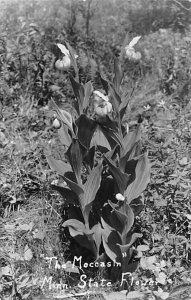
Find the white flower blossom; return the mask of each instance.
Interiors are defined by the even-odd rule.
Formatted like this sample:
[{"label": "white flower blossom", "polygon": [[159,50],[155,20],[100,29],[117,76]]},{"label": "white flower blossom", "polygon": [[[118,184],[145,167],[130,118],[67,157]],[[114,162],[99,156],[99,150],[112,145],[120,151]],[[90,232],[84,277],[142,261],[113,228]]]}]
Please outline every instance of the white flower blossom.
[{"label": "white flower blossom", "polygon": [[134,47],[137,43],[140,40],[141,36],[138,36],[134,38],[133,39],[125,48],[125,54],[126,58],[128,58],[130,60],[134,61],[138,61],[140,60],[142,56],[140,52],[136,52],[134,48]]},{"label": "white flower blossom", "polygon": [[104,94],[99,91],[94,91],[94,111],[98,116],[103,117],[105,116],[112,111],[112,105],[109,101],[109,97],[104,95]]},{"label": "white flower blossom", "polygon": [[[60,49],[63,55],[63,58],[62,59],[58,59],[55,63],[55,66],[57,69],[62,71],[62,70],[66,71],[67,70],[71,67],[71,62],[70,53],[69,51],[63,44],[57,43],[58,48]],[[78,55],[74,55],[76,59],[78,56]]]}]

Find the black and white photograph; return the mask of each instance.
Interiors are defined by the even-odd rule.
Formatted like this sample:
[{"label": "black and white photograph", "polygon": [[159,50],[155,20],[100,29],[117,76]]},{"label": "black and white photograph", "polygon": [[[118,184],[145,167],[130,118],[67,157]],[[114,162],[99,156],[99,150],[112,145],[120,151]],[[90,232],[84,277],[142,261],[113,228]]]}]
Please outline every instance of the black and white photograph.
[{"label": "black and white photograph", "polygon": [[191,0],[0,0],[0,300],[191,300]]}]

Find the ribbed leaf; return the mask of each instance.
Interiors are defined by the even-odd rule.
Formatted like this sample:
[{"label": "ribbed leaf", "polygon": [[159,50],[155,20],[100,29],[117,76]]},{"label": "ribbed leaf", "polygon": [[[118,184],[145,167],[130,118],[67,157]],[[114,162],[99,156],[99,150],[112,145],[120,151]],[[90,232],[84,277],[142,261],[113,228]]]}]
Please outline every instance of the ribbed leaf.
[{"label": "ribbed leaf", "polygon": [[72,141],[72,139],[68,132],[68,127],[66,125],[62,124],[61,128],[58,131],[58,132],[60,139],[61,143],[65,146],[69,147]]},{"label": "ribbed leaf", "polygon": [[79,142],[77,139],[73,139],[72,143],[69,148],[67,152],[66,151],[66,156],[67,156],[69,161],[76,176],[78,183],[81,184],[81,177],[82,159],[82,155]]},{"label": "ribbed leaf", "polygon": [[88,107],[90,98],[93,92],[93,86],[91,82],[92,81],[88,81],[85,85],[84,88],[85,94],[83,104],[83,110],[84,110]]},{"label": "ribbed leaf", "polygon": [[94,146],[101,146],[107,148],[109,150],[111,150],[111,147],[107,139],[100,128],[100,126],[98,126],[95,131],[91,140],[90,147],[90,148]]},{"label": "ribbed leaf", "polygon": [[51,156],[49,155],[47,156],[46,157],[46,158],[51,169],[57,172],[59,175],[64,176],[66,172],[67,172],[71,171],[71,167],[69,163],[65,163],[64,161],[55,159]]},{"label": "ribbed leaf", "polygon": [[122,245],[118,244],[119,248],[120,246],[121,252],[122,253],[124,253],[128,251],[128,250],[131,246],[136,240],[137,238],[141,238],[142,236],[142,234],[137,233],[133,233],[131,237],[131,239],[129,243],[124,245]]},{"label": "ribbed leaf", "polygon": [[99,223],[95,225],[90,229],[94,232],[93,238],[95,242],[97,250],[98,255],[99,253],[99,251],[101,243],[101,235],[102,229],[100,224]]},{"label": "ribbed leaf", "polygon": [[71,75],[70,78],[70,79],[73,91],[75,96],[78,103],[78,107],[79,107],[78,113],[81,114],[83,113],[83,109],[84,93],[84,89],[83,85],[82,85],[75,80]]},{"label": "ribbed leaf", "polygon": [[[65,221],[62,226],[64,227],[68,227],[72,229],[71,231],[72,235],[72,237],[75,237],[77,235],[82,235],[86,233],[87,233],[87,231],[84,224],[78,220],[76,219],[70,219],[66,221]],[[92,232],[91,232],[92,234],[94,233]]]},{"label": "ribbed leaf", "polygon": [[58,191],[63,198],[67,204],[70,203],[74,205],[78,205],[79,204],[78,202],[78,198],[76,194],[71,190],[67,188],[65,188],[61,186],[51,185],[51,188],[56,191]]},{"label": "ribbed leaf", "polygon": [[121,103],[121,98],[120,96],[115,89],[111,86],[110,86],[111,102],[114,108],[116,113],[118,114],[119,112],[119,107]]},{"label": "ribbed leaf", "polygon": [[123,149],[121,154],[121,158],[125,156],[127,153],[127,152],[131,150],[131,149],[134,145],[134,144],[140,140],[141,134],[140,126],[137,126],[137,127],[134,131],[130,132],[124,137],[123,142]]},{"label": "ribbed leaf", "polygon": [[101,181],[102,163],[100,163],[93,169],[92,169],[90,174],[88,175],[87,180],[83,188],[84,188],[84,201],[83,203],[84,217],[87,221],[88,220],[89,214],[91,207],[91,205],[95,198],[97,192],[100,186]]},{"label": "ribbed leaf", "polygon": [[77,184],[74,180],[74,178],[72,181],[71,176],[71,175],[75,175],[71,172],[67,172],[69,173],[66,173],[64,177],[63,177],[70,189],[74,192],[75,192],[79,199],[79,200],[81,204],[81,200],[83,197],[83,189],[81,185]]},{"label": "ribbed leaf", "polygon": [[123,76],[123,72],[121,68],[121,64],[120,66],[119,61],[117,58],[114,61],[114,71],[115,75],[114,80],[114,84],[115,90],[119,92],[119,88],[122,81]]},{"label": "ribbed leaf", "polygon": [[[102,239],[104,248],[107,255],[112,261],[116,262],[117,255],[112,251],[108,244],[108,240],[111,233],[114,229],[107,224],[104,220],[105,219],[101,218],[102,228],[103,226],[102,233]],[[116,242],[114,241],[113,241],[114,243]]]},{"label": "ribbed leaf", "polygon": [[102,74],[98,74],[100,75],[100,79],[103,87],[107,95],[108,95],[109,91],[109,85],[108,81],[104,79],[101,75]]},{"label": "ribbed leaf", "polygon": [[70,44],[66,42],[67,47],[69,51],[70,55],[71,62],[73,67],[75,71],[77,80],[79,80],[79,75],[76,59],[74,53],[74,51],[70,45]]},{"label": "ribbed leaf", "polygon": [[119,189],[119,194],[120,192],[123,196],[125,190],[127,187],[129,181],[130,175],[122,172],[120,169],[121,168],[116,167],[113,162],[109,159],[105,157],[104,158],[106,161],[112,174],[115,179]]},{"label": "ribbed leaf", "polygon": [[116,215],[120,221],[123,225],[123,227],[121,235],[120,235],[122,240],[122,244],[126,243],[126,237],[128,233],[132,227],[134,222],[134,216],[132,208],[125,202],[120,207],[116,208],[116,206],[111,203],[113,202],[109,201],[110,206],[114,209],[112,210],[115,211]]},{"label": "ribbed leaf", "polygon": [[89,118],[84,114],[83,114],[77,119],[76,124],[78,127],[78,137],[81,144],[88,149],[89,149],[91,140],[92,140],[92,137],[96,129],[97,123],[93,120]]},{"label": "ribbed leaf", "polygon": [[133,199],[138,198],[145,189],[150,180],[150,164],[148,159],[147,154],[143,154],[139,159],[135,170],[135,180],[129,185],[125,191],[124,195],[125,195],[129,204],[130,204]]}]

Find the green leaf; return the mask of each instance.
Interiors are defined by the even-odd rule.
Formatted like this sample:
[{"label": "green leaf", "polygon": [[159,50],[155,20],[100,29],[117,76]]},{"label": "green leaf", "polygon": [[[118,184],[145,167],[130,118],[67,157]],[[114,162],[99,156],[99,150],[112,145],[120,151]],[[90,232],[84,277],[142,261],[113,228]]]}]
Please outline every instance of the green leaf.
[{"label": "green leaf", "polygon": [[126,191],[127,186],[129,181],[130,175],[122,172],[119,168],[114,165],[113,161],[112,161],[108,158],[105,156],[104,158],[106,161],[112,174],[115,179],[119,189],[119,194],[120,192],[123,196],[125,189]]},{"label": "green leaf", "polygon": [[87,106],[88,108],[90,98],[93,92],[93,86],[91,82],[92,81],[88,81],[85,85],[84,87],[85,93],[83,104],[83,110],[86,110]]},{"label": "green leaf", "polygon": [[91,235],[93,234],[93,230],[90,230],[85,227],[84,223],[83,223],[76,219],[70,219],[66,221],[65,221],[62,226],[65,227],[69,227],[71,229],[70,233],[72,237],[75,237],[77,235],[83,235],[85,234],[86,236]]},{"label": "green leaf", "polygon": [[91,140],[92,140],[92,137],[96,129],[97,123],[93,120],[89,118],[84,114],[83,114],[76,120],[76,124],[78,127],[78,137],[81,144],[87,149],[89,149]]},{"label": "green leaf", "polygon": [[109,85],[108,81],[103,78],[99,72],[101,82],[104,89],[107,95],[108,95],[109,91]]},{"label": "green leaf", "polygon": [[89,167],[91,168],[89,169],[92,169],[94,165],[95,159],[94,161],[95,153],[95,147],[93,147],[89,149],[83,158],[84,163]]},{"label": "green leaf", "polygon": [[135,86],[130,92],[130,93],[126,91],[122,94],[121,99],[121,103],[119,107],[120,115],[121,120],[123,120],[123,118],[126,112],[128,106],[132,97],[133,93],[135,89]]},{"label": "green leaf", "polygon": [[67,204],[70,203],[74,205],[77,205],[78,203],[78,198],[76,194],[71,190],[67,188],[61,186],[51,185],[51,188],[56,191],[60,193],[60,194],[63,198]]},{"label": "green leaf", "polygon": [[111,102],[114,108],[116,113],[119,114],[119,107],[121,103],[121,98],[120,96],[114,88],[114,86],[113,88],[110,84],[110,86]]},{"label": "green leaf", "polygon": [[102,228],[103,226],[102,233],[102,237],[103,245],[107,255],[111,260],[115,262],[117,257],[117,255],[112,251],[108,245],[108,240],[111,233],[114,229],[107,224],[104,220],[105,219],[101,218]]},{"label": "green leaf", "polygon": [[108,149],[109,150],[111,150],[111,147],[107,139],[103,133],[99,125],[98,125],[95,131],[91,140],[90,147],[90,148],[94,146],[98,146],[98,145]]},{"label": "green leaf", "polygon": [[127,199],[128,203],[130,204],[133,199],[138,198],[145,189],[150,180],[150,164],[148,159],[147,154],[143,154],[138,160],[135,171],[135,180],[129,185],[125,191],[124,195]]},{"label": "green leaf", "polygon": [[61,143],[66,146],[69,147],[72,141],[72,139],[68,132],[68,127],[66,125],[62,124],[61,128],[58,130],[58,134],[60,138]]},{"label": "green leaf", "polygon": [[130,204],[130,205],[133,210],[135,218],[142,210],[143,210],[144,206],[143,198],[142,195],[137,198],[132,200]]},{"label": "green leaf", "polygon": [[125,244],[126,245],[116,244],[120,247],[121,253],[123,253],[127,252],[132,245],[136,240],[137,238],[141,238],[142,236],[142,234],[137,233],[133,233],[131,236],[131,241],[130,239],[129,243]]},{"label": "green leaf", "polygon": [[84,93],[84,89],[83,85],[82,85],[75,80],[71,75],[70,78],[70,79],[73,91],[75,96],[78,103],[78,113],[79,115],[83,113],[83,109]]},{"label": "green leaf", "polygon": [[116,207],[110,200],[109,202],[110,206],[114,209],[113,210],[116,214],[116,215],[120,221],[123,225],[122,232],[120,235],[122,240],[122,244],[125,244],[126,242],[126,237],[128,233],[131,229],[134,223],[134,215],[133,211],[129,205],[125,202],[123,202],[123,203],[120,207]]},{"label": "green leaf", "polygon": [[66,172],[67,172],[71,171],[71,167],[70,164],[63,162],[65,161],[55,159],[51,156],[49,155],[47,156],[46,157],[46,158],[51,169],[57,172],[59,175],[64,176]]},{"label": "green leaf", "polygon": [[92,229],[86,228],[86,227],[83,223],[76,219],[72,219],[65,221],[63,224],[64,227],[69,227],[69,231],[72,237],[82,246],[92,251],[96,259],[99,255],[99,250],[96,243],[100,243],[99,242],[98,240],[94,240],[95,236],[95,232],[93,231],[97,228],[96,227]]},{"label": "green leaf", "polygon": [[97,192],[100,186],[101,181],[102,163],[99,163],[95,168],[91,170],[91,173],[87,176],[87,180],[84,186],[83,185],[84,191],[84,196],[83,201],[84,201],[82,205],[83,205],[82,209],[84,210],[84,217],[87,221],[88,220],[89,214],[91,207],[91,205],[95,198]]},{"label": "green leaf", "polygon": [[132,148],[135,144],[136,143],[140,140],[141,136],[141,129],[140,131],[141,127],[140,126],[136,126],[138,127],[133,131],[128,133],[123,139],[123,147],[122,147],[123,149],[121,153],[121,158],[125,157],[125,156]]},{"label": "green leaf", "polygon": [[140,140],[141,136],[141,126],[140,128],[139,124],[135,130],[130,132],[124,136],[123,141],[123,149],[121,153],[121,157],[125,156],[126,153],[131,150],[131,149],[134,145],[134,144]]},{"label": "green leaf", "polygon": [[90,229],[94,232],[93,238],[95,242],[97,250],[98,255],[99,253],[100,246],[101,244],[102,236],[101,232],[102,234],[102,229],[100,224],[99,223],[95,225]]},{"label": "green leaf", "polygon": [[113,83],[114,81],[114,86],[115,90],[119,92],[120,85],[122,81],[123,77],[123,73],[121,67],[120,63],[119,65],[119,60],[116,58],[115,57],[114,64],[114,71],[115,75],[114,79]]},{"label": "green leaf", "polygon": [[66,153],[66,155],[69,161],[76,176],[77,180],[78,183],[81,184],[81,178],[82,160],[82,155],[79,142],[77,139],[73,139],[73,140],[69,148]]},{"label": "green leaf", "polygon": [[105,127],[101,127],[101,129],[103,133],[107,139],[111,147],[111,148],[115,147],[116,143],[122,147],[121,139],[119,134],[117,134],[119,133],[115,131]]},{"label": "green leaf", "polygon": [[70,56],[71,62],[76,74],[77,80],[79,80],[79,75],[76,59],[74,53],[74,51],[70,45],[68,45],[70,44],[66,42],[67,47],[70,53]]},{"label": "green leaf", "polygon": [[81,203],[81,198],[83,197],[83,193],[84,193],[81,185],[77,184],[74,180],[73,178],[73,180],[70,178],[72,174],[73,175],[75,174],[71,172],[67,172],[64,177],[63,177],[69,187],[72,191],[76,193],[76,194],[79,198],[79,199]]}]

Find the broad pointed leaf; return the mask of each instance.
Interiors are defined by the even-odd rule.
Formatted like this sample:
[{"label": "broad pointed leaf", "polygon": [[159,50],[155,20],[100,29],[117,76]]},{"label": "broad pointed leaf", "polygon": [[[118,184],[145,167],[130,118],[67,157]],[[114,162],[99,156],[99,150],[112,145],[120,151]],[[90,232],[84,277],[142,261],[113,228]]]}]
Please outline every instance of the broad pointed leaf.
[{"label": "broad pointed leaf", "polygon": [[58,191],[63,198],[67,204],[70,203],[74,205],[80,204],[78,202],[78,198],[76,194],[71,190],[67,188],[60,186],[55,185],[51,185],[51,188],[56,191]]},{"label": "broad pointed leaf", "polygon": [[61,143],[66,146],[69,147],[72,141],[72,139],[68,132],[68,127],[66,125],[62,124],[61,128],[58,131],[58,132],[60,139]]},{"label": "broad pointed leaf", "polygon": [[135,217],[142,211],[144,207],[144,203],[142,195],[137,198],[132,200],[130,204],[130,205],[133,210]]},{"label": "broad pointed leaf", "polygon": [[93,86],[91,82],[92,81],[89,81],[85,84],[84,89],[85,93],[84,97],[83,106],[83,110],[84,110],[88,107],[90,98],[93,92]]},{"label": "broad pointed leaf", "polygon": [[71,175],[75,175],[71,172],[67,172],[64,177],[63,177],[67,184],[70,188],[73,192],[74,191],[79,198],[81,204],[81,199],[83,196],[83,189],[81,185],[77,184],[73,178],[71,180]]},{"label": "broad pointed leaf", "polygon": [[103,245],[107,255],[111,260],[115,262],[117,257],[116,253],[113,252],[110,248],[108,244],[108,240],[111,233],[114,229],[106,223],[103,219],[104,218],[101,218],[101,222],[103,227],[102,232],[102,237]]},{"label": "broad pointed leaf", "polygon": [[115,75],[114,80],[114,84],[115,90],[119,92],[120,85],[123,77],[123,72],[121,68],[121,64],[120,66],[119,62],[117,58],[114,61],[114,71]]},{"label": "broad pointed leaf", "polygon": [[[67,227],[71,228],[71,236],[74,237],[77,235],[85,235],[83,234],[87,233],[87,229],[86,229],[84,224],[78,220],[74,219],[70,219],[66,221],[62,224],[63,227]],[[93,234],[93,232],[90,233]]]},{"label": "broad pointed leaf", "polygon": [[109,85],[108,81],[104,79],[101,75],[102,74],[98,74],[100,75],[100,79],[103,87],[107,95],[108,95],[109,91]]},{"label": "broad pointed leaf", "polygon": [[99,253],[99,251],[101,243],[102,237],[101,239],[102,235],[101,234],[102,230],[101,226],[99,223],[95,225],[90,229],[93,230],[94,233],[93,238],[95,242],[97,250],[97,253]]},{"label": "broad pointed leaf", "polygon": [[121,139],[119,134],[117,134],[119,133],[111,129],[103,127],[101,127],[101,129],[103,133],[109,142],[111,147],[112,148],[116,146],[116,143],[122,147]]},{"label": "broad pointed leaf", "polygon": [[106,161],[112,174],[115,179],[119,189],[119,194],[120,192],[123,196],[125,190],[127,187],[129,181],[130,175],[122,172],[119,168],[115,166],[113,162],[109,159],[105,157],[104,158]]},{"label": "broad pointed leaf", "polygon": [[100,126],[98,126],[95,131],[91,140],[90,147],[90,148],[94,146],[98,146],[98,145],[108,149],[109,150],[111,150],[111,147],[107,139],[100,128]]},{"label": "broad pointed leaf", "polygon": [[51,169],[57,172],[59,175],[64,176],[66,172],[67,172],[71,171],[71,167],[69,163],[65,163],[64,161],[60,160],[58,160],[49,155],[47,156],[46,156],[48,163]]},{"label": "broad pointed leaf", "polygon": [[74,51],[70,45],[68,45],[70,44],[66,42],[67,47],[69,51],[70,55],[71,62],[76,74],[77,80],[79,80],[79,75],[76,59],[74,53]]},{"label": "broad pointed leaf", "polygon": [[140,126],[137,126],[137,127],[134,131],[130,132],[124,137],[123,142],[123,149],[121,155],[121,157],[124,157],[128,151],[130,151],[132,147],[133,147],[135,143],[139,141],[141,137],[141,130]]},{"label": "broad pointed leaf", "polygon": [[82,155],[79,142],[77,139],[73,139],[73,140],[67,152],[66,151],[66,156],[67,156],[69,161],[76,176],[77,180],[78,183],[81,184],[81,178],[82,160]]},{"label": "broad pointed leaf", "polygon": [[84,93],[84,89],[83,85],[79,83],[71,76],[70,75],[70,79],[73,91],[75,96],[78,103],[79,110],[78,113],[81,114],[83,113],[83,109]]},{"label": "broad pointed leaf", "polygon": [[124,253],[128,251],[129,249],[134,243],[137,239],[137,238],[141,238],[142,236],[142,234],[137,233],[133,233],[131,237],[131,238],[130,242],[124,245],[118,244],[119,248],[120,246],[121,253]]},{"label": "broad pointed leaf", "polygon": [[78,137],[81,144],[88,149],[89,149],[91,140],[92,140],[92,137],[96,129],[97,123],[93,120],[89,118],[84,114],[83,114],[77,119],[76,124],[78,127]]},{"label": "broad pointed leaf", "polygon": [[150,164],[148,159],[147,154],[143,154],[139,159],[135,170],[136,176],[135,180],[129,185],[125,191],[124,195],[127,199],[128,203],[131,203],[132,200],[139,197],[141,194],[145,189],[150,180]]},{"label": "broad pointed leaf", "polygon": [[86,220],[88,220],[89,214],[91,207],[91,205],[95,198],[97,192],[100,186],[101,181],[102,163],[100,163],[93,169],[92,169],[90,174],[88,175],[87,180],[84,186],[84,197],[83,208]]},{"label": "broad pointed leaf", "polygon": [[114,108],[116,113],[118,114],[119,112],[119,107],[121,103],[121,98],[120,96],[112,86],[110,86],[111,102]]},{"label": "broad pointed leaf", "polygon": [[109,201],[110,206],[112,207],[120,221],[123,225],[122,233],[121,234],[122,242],[123,244],[126,243],[126,236],[131,229],[134,223],[134,214],[132,208],[125,202],[119,207],[117,208],[113,205],[111,201]]}]

